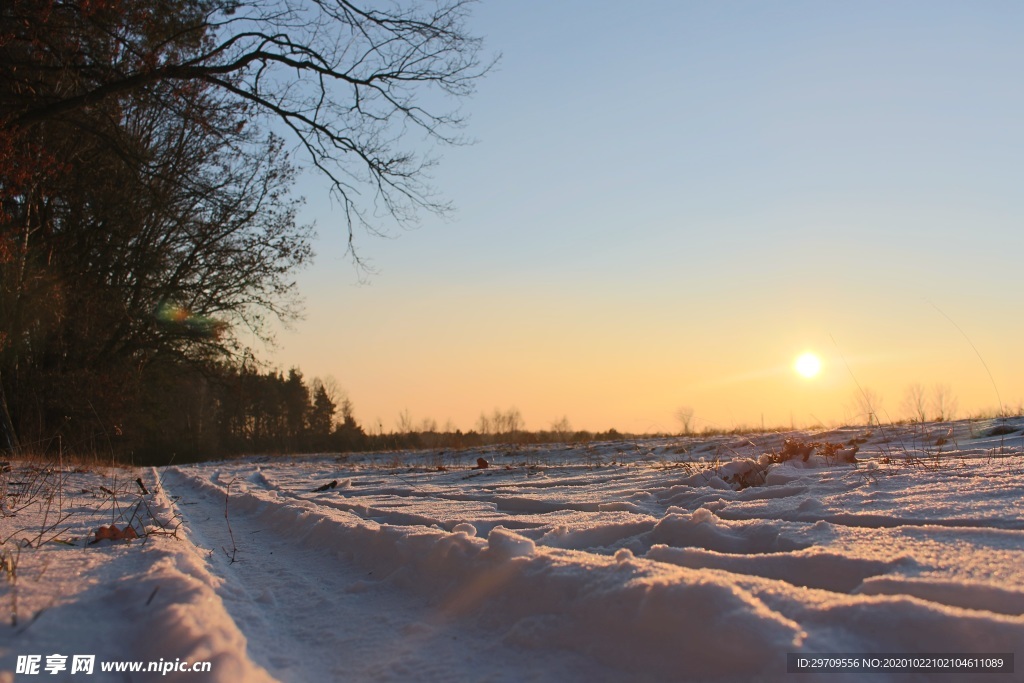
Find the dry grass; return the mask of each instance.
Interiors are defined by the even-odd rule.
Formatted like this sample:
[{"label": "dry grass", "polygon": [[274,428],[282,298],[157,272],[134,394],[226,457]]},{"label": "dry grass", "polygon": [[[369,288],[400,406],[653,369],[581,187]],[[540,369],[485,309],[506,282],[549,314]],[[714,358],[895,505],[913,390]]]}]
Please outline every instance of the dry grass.
[{"label": "dry grass", "polygon": [[[98,539],[89,540],[93,530],[106,523],[132,529],[144,544],[150,535],[159,534],[176,536],[181,522],[177,518],[161,521],[150,506],[154,495],[146,486],[137,470],[91,457],[68,457],[58,448],[55,454],[23,452],[16,458],[0,463],[0,570],[5,584],[10,613],[9,623],[16,628],[22,620],[19,611],[19,591],[22,581],[43,581],[54,555],[42,552],[49,544],[80,546],[96,543]],[[38,617],[38,613],[20,627],[25,629]]]}]

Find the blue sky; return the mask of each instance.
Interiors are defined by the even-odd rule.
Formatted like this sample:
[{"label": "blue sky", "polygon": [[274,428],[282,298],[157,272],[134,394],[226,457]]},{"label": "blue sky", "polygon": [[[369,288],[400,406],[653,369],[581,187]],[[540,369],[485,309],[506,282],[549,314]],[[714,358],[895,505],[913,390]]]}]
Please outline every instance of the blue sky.
[{"label": "blue sky", "polygon": [[[433,184],[459,208],[451,221],[425,216],[419,229],[387,239],[358,235],[360,251],[379,271],[362,287],[344,257],[343,231],[318,178],[305,178],[306,217],[319,225],[318,263],[299,277],[308,313],[268,356],[281,367],[300,366],[308,376],[334,376],[355,402],[357,420],[391,429],[400,410],[469,428],[481,410],[518,406],[531,429],[543,428],[565,414],[580,429],[674,429],[672,414],[681,404],[694,407],[698,426],[853,420],[856,383],[873,388],[896,420],[907,384],[949,384],[966,414],[997,405],[993,386],[974,352],[943,312],[966,332],[994,373],[1004,402],[1015,404],[1024,395],[1019,357],[1023,196],[1019,189],[1024,146],[1024,50],[1019,39],[1024,7],[1016,3],[870,2],[483,2],[475,6],[471,27],[502,60],[464,105],[474,146],[442,149]],[[824,370],[814,381],[796,377],[789,366],[807,348],[824,357]]]}]

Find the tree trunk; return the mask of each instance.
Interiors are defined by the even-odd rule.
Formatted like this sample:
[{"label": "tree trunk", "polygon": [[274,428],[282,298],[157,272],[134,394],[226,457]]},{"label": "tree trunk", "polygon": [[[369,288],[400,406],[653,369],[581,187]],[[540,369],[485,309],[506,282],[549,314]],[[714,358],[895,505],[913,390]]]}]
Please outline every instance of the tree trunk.
[{"label": "tree trunk", "polygon": [[18,448],[18,440],[9,413],[1,374],[0,377],[0,452],[6,452],[12,454],[16,453]]}]

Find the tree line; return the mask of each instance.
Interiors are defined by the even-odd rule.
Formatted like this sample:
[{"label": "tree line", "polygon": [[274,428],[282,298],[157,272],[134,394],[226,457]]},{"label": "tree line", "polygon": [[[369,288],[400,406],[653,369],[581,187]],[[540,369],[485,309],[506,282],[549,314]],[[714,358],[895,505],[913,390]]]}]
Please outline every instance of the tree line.
[{"label": "tree line", "polygon": [[294,368],[285,373],[276,370],[262,371],[251,363],[238,366],[224,363],[217,369],[204,368],[202,372],[181,373],[179,368],[167,367],[174,374],[150,378],[141,385],[146,389],[134,404],[135,413],[124,416],[129,428],[114,427],[113,433],[92,433],[87,450],[102,452],[112,450],[138,463],[160,463],[195,460],[234,454],[269,453],[299,453],[361,450],[368,446],[367,436],[353,417],[353,404],[332,380],[307,382],[300,370]]},{"label": "tree line", "polygon": [[158,374],[141,383],[142,390],[127,413],[117,416],[108,412],[98,421],[84,414],[85,428],[72,424],[76,418],[68,417],[58,435],[63,443],[79,451],[102,454],[114,453],[136,464],[162,464],[200,460],[232,455],[378,451],[431,448],[458,449],[500,444],[584,443],[596,440],[614,440],[631,437],[612,428],[602,433],[573,429],[565,416],[551,424],[549,429],[528,431],[517,408],[482,413],[473,429],[462,431],[449,420],[442,428],[430,417],[414,422],[408,409],[401,411],[392,430],[386,432],[379,423],[376,431],[366,430],[355,418],[353,402],[332,378],[307,380],[299,369],[262,371],[251,356],[240,366],[230,364],[189,372],[179,367],[154,364],[147,371]]}]

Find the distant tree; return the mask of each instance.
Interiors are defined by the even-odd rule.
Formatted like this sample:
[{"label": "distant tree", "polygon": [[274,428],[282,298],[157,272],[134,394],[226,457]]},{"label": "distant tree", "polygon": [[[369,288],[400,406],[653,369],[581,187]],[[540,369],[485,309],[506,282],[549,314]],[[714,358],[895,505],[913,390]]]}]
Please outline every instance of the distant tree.
[{"label": "distant tree", "polygon": [[509,431],[506,421],[506,414],[498,408],[496,407],[492,410],[491,423],[494,434],[503,434]]},{"label": "distant tree", "polygon": [[515,435],[514,434],[525,428],[525,425],[521,414],[518,408],[512,407],[507,410],[505,414],[505,425],[507,433]]},{"label": "distant tree", "polygon": [[[352,403],[346,395],[340,399],[339,410],[342,420],[336,424],[333,436],[334,442],[341,450],[356,450],[365,448],[367,441],[367,437],[363,429],[355,420]],[[381,437],[383,434],[383,428],[378,419]]]},{"label": "distant tree", "polygon": [[881,408],[883,400],[879,394],[870,388],[864,387],[854,393],[854,401],[858,415],[864,419],[868,425],[876,424],[880,424],[878,413]]},{"label": "distant tree", "polygon": [[347,400],[346,392],[341,388],[335,377],[331,375],[327,375],[323,379],[315,378],[312,387],[315,392],[318,387],[322,387],[330,400],[337,405],[340,405],[342,401]]},{"label": "distant tree", "polygon": [[314,382],[313,399],[309,419],[309,430],[314,439],[323,439],[329,436],[334,426],[334,418],[337,411],[337,407],[323,383]]},{"label": "distant tree", "polygon": [[564,416],[558,420],[551,423],[551,430],[555,436],[560,441],[566,441],[571,437],[573,430],[570,422],[567,416]]},{"label": "distant tree", "polygon": [[[352,401],[343,393],[338,400],[338,410],[342,417],[342,421],[345,423],[354,422],[354,407]],[[380,427],[380,432],[383,433],[383,429],[381,421],[378,418],[378,423]]]},{"label": "distant tree", "polygon": [[952,420],[957,412],[958,402],[953,393],[951,386],[947,384],[937,384],[933,387],[932,394],[932,407],[935,421],[945,421]]},{"label": "distant tree", "polygon": [[[347,393],[333,376],[329,375],[322,380],[318,378],[314,380],[313,385],[314,399],[318,394],[322,394],[322,405],[334,406],[331,415],[331,424],[335,424],[335,415],[341,415],[339,425],[348,425],[350,428],[356,426],[353,404]],[[314,409],[316,408],[314,400]]]},{"label": "distant tree", "polygon": [[923,386],[919,383],[915,383],[910,385],[906,388],[903,403],[904,411],[915,421],[924,423],[927,419],[927,401],[926,392]]},{"label": "distant tree", "polygon": [[692,434],[692,422],[694,415],[694,409],[689,406],[682,406],[677,409],[674,414],[681,427],[682,434],[687,435]]},{"label": "distant tree", "polygon": [[255,439],[256,445],[259,449],[270,447],[277,449],[283,448],[286,440],[289,435],[287,425],[287,412],[285,396],[285,381],[283,375],[276,371],[263,375],[257,375],[257,384],[258,390],[255,414],[257,429]]},{"label": "distant tree", "polygon": [[485,418],[481,413],[481,420],[478,420],[478,426],[488,426],[488,431],[478,430],[482,433],[507,434],[512,434],[521,430],[524,425],[521,413],[517,408],[511,407],[504,411],[496,407],[493,410],[489,419]]},{"label": "distant tree", "polygon": [[310,392],[304,381],[301,371],[296,368],[289,369],[287,380],[283,384],[282,389],[287,437],[294,443],[298,442],[305,433],[312,408],[310,397]]},{"label": "distant tree", "polygon": [[396,422],[397,432],[403,434],[411,434],[415,432],[415,424],[411,414],[408,408],[404,408],[399,414]]},{"label": "distant tree", "polygon": [[481,411],[476,423],[476,431],[484,436],[492,433],[493,425],[491,418]]}]

